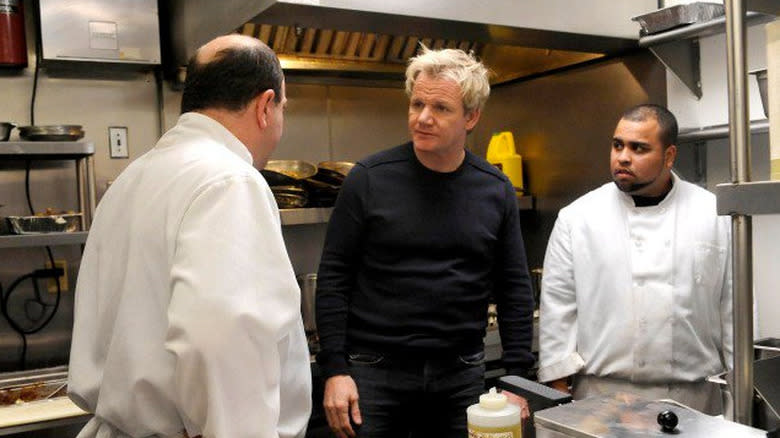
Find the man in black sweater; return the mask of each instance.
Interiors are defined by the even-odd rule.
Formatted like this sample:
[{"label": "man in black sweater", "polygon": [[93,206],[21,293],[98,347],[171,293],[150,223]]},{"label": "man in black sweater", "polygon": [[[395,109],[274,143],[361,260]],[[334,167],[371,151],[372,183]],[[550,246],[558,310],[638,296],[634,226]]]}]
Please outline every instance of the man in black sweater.
[{"label": "man in black sweater", "polygon": [[[465,149],[466,136],[475,126],[490,92],[486,68],[471,56],[459,50],[429,50],[423,46],[421,55],[413,58],[407,70],[406,90],[410,98],[409,128],[412,141],[361,160],[346,178],[330,220],[318,275],[316,313],[321,349],[317,359],[326,382],[323,404],[332,431],[341,437],[466,437],[466,410],[484,390],[484,338],[487,321],[487,304],[491,293],[497,304],[504,365],[510,374],[522,374],[535,363],[531,352],[533,299],[522,238],[514,188],[502,172]],[[515,399],[525,408],[525,400]]]}]

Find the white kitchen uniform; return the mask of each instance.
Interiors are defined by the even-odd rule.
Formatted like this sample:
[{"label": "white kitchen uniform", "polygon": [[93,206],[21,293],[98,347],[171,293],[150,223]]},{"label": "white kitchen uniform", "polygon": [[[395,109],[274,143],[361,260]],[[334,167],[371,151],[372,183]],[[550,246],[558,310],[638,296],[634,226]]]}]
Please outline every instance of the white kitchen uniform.
[{"label": "white kitchen uniform", "polygon": [[75,316],[70,362],[69,395],[79,407],[96,415],[80,433],[79,438],[178,436],[185,429],[190,436],[229,438],[292,437],[304,435],[311,407],[310,359],[300,314],[300,293],[282,237],[279,213],[268,185],[251,163],[252,157],[244,145],[219,123],[199,113],[185,113],[153,149],[133,162],[115,181],[100,202],[86,245],[77,282]]},{"label": "white kitchen uniform", "polygon": [[641,394],[643,386],[654,396],[684,399],[700,410],[711,410],[713,401],[702,400],[702,380],[732,367],[732,317],[729,218],[717,215],[714,195],[673,175],[673,188],[657,206],[635,207],[633,198],[609,183],[581,197],[560,211],[546,251],[540,310],[540,381],[549,381],[579,373],[580,378],[575,380],[575,398],[578,394],[577,381],[583,384],[579,396],[632,389]]}]

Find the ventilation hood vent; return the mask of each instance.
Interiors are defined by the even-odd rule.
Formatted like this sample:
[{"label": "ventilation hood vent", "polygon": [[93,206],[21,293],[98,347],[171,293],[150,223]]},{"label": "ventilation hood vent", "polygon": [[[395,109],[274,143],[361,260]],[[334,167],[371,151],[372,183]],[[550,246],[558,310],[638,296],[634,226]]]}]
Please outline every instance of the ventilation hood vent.
[{"label": "ventilation hood vent", "polygon": [[[512,14],[523,14],[523,3],[536,3],[536,8],[569,0],[493,0],[486,4],[495,9],[490,17],[484,17],[484,7],[458,0],[416,2],[384,0],[332,0],[242,1],[170,0],[172,30],[173,55],[177,65],[184,65],[196,48],[217,35],[235,32],[253,36],[265,42],[276,51],[288,76],[330,77],[391,80],[401,82],[407,60],[416,53],[420,43],[433,48],[459,48],[473,53],[482,59],[493,72],[492,82],[496,84],[568,66],[637,47],[638,29],[632,29],[634,37],[584,34],[538,26],[534,28],[511,26],[503,23],[513,20]],[[631,11],[624,11],[623,20],[630,23]]]}]

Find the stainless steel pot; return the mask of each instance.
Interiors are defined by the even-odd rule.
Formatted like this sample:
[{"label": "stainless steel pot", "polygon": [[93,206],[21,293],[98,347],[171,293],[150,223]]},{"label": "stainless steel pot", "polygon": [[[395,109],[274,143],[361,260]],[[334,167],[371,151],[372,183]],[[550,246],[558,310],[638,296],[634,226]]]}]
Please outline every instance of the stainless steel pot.
[{"label": "stainless steel pot", "polygon": [[317,278],[317,273],[308,273],[306,274],[302,274],[297,277],[301,291],[301,309],[305,331],[309,333],[316,331],[315,312],[315,298]]},{"label": "stainless steel pot", "polygon": [[11,132],[13,128],[17,126],[16,124],[9,122],[0,122],[0,141],[8,141],[10,137]]}]

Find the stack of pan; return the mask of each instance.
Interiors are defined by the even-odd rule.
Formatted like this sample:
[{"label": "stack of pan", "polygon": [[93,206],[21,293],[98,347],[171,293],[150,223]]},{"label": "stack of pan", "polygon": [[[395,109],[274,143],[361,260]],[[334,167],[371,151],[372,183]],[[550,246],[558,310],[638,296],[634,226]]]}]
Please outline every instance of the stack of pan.
[{"label": "stack of pan", "polygon": [[329,207],[333,206],[341,184],[354,163],[329,161],[320,163],[316,166],[311,163],[300,160],[270,160],[261,172],[271,188],[280,209],[311,207]]}]

